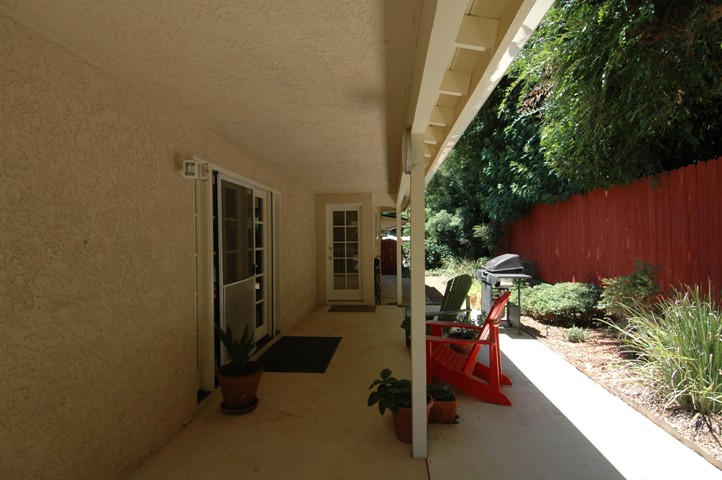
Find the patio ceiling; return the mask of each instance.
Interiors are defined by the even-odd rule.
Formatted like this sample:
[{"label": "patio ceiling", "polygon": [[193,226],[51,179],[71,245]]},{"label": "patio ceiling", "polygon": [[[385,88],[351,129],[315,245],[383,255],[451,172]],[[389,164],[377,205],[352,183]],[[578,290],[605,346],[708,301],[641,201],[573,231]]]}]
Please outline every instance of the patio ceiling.
[{"label": "patio ceiling", "polygon": [[[498,57],[506,48],[505,39],[522,32],[524,41],[537,24],[517,20],[531,10],[545,12],[551,1],[495,0],[373,0],[246,0],[242,1],[168,0],[145,1],[91,0],[0,0],[0,11],[131,86],[163,106],[216,134],[253,158],[289,171],[317,193],[371,192],[396,194],[402,186],[403,131],[425,131],[427,170],[433,172],[500,78]],[[213,152],[193,152],[211,162]]]}]

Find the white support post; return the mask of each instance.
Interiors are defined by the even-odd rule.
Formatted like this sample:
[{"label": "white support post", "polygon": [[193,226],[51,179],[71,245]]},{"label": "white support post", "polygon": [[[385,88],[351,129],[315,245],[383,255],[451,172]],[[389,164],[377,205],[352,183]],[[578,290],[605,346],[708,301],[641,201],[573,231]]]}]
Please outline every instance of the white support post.
[{"label": "white support post", "polygon": [[412,152],[413,160],[410,185],[411,263],[411,313],[412,421],[413,435],[412,452],[413,458],[420,459],[426,458],[428,453],[427,436],[426,394],[425,321],[425,207],[424,203],[425,177],[424,144],[424,133],[412,134]]},{"label": "white support post", "polygon": [[396,245],[396,272],[397,276],[396,280],[397,290],[397,304],[403,304],[403,268],[402,247],[401,216],[401,210],[397,205],[396,214],[396,234],[397,238]]}]

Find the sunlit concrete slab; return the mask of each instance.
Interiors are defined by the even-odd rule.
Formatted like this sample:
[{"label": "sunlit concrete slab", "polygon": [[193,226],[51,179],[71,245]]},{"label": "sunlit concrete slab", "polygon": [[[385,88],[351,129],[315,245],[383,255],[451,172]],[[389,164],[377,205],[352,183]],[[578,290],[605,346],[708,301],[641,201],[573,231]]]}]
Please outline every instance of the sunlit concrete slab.
[{"label": "sunlit concrete slab", "polygon": [[493,478],[534,479],[672,479],[687,478],[722,479],[722,472],[639,413],[601,387],[541,343],[515,329],[506,329],[501,338],[504,371],[513,380],[513,386],[503,387],[512,402],[511,408],[483,403],[467,395],[460,395],[460,425],[430,425],[429,469],[431,478],[477,479],[488,474]]}]

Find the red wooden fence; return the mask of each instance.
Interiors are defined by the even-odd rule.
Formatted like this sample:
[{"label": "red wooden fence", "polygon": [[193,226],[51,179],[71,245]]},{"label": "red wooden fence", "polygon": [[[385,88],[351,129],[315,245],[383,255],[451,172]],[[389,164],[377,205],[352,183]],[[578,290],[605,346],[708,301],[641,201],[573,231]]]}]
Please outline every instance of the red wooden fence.
[{"label": "red wooden fence", "polygon": [[722,181],[722,157],[646,178],[625,186],[595,190],[583,195],[574,195],[567,201],[549,205],[536,205],[526,217],[508,226],[507,239],[509,250],[536,263],[539,278],[547,282],[576,281],[600,284],[600,279],[631,274],[636,258],[658,267],[657,284],[665,291],[671,286],[698,284],[706,288],[708,277],[717,292],[722,284],[722,257],[720,253],[722,226],[722,196],[718,193]]}]

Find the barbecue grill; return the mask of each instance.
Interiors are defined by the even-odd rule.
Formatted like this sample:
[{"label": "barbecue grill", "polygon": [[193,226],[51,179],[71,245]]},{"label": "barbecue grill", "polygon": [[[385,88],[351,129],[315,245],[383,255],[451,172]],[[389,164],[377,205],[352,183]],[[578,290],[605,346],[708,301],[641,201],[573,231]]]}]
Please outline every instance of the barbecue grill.
[{"label": "barbecue grill", "polygon": [[520,307],[521,303],[520,286],[523,281],[532,277],[523,273],[523,267],[517,254],[504,254],[491,259],[480,269],[476,273],[476,277],[482,281],[482,301],[481,310],[487,315],[494,300],[504,292],[516,286],[517,292],[517,303],[507,302],[505,319],[510,326],[520,327]]}]

